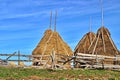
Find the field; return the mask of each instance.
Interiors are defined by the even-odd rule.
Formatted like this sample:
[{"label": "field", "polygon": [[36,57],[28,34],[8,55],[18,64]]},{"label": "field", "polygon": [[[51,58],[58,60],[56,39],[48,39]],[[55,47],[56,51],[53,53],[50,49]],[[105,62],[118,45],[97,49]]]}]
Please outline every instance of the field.
[{"label": "field", "polygon": [[51,70],[43,69],[27,68],[12,68],[4,67],[0,67],[0,80],[120,80],[120,72],[108,70],[96,70],[80,69],[75,69],[59,70]]}]

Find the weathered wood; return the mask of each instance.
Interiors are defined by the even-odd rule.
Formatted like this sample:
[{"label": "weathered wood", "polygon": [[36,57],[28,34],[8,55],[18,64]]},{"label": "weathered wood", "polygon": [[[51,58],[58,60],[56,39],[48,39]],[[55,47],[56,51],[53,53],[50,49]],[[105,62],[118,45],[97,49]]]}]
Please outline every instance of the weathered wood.
[{"label": "weathered wood", "polygon": [[92,54],[94,54],[98,41],[100,33],[98,33],[98,37],[93,50]]},{"label": "weathered wood", "polygon": [[[30,58],[35,57],[41,57],[43,55],[28,55],[20,54],[21,57],[32,57]],[[0,56],[11,56],[13,54],[6,54],[2,53],[4,54],[1,53]],[[44,55],[44,57],[48,57],[50,55]],[[13,55],[16,56],[18,56],[18,54]]]},{"label": "weathered wood", "polygon": [[88,57],[76,56],[76,58],[83,59],[88,59],[93,60],[94,59],[103,60],[105,58],[98,58],[100,57],[96,58],[94,55],[94,57],[90,57],[86,56]]},{"label": "weathered wood", "polygon": [[[105,44],[105,40],[103,34],[103,27],[102,30],[102,40],[103,44],[104,52],[106,52]],[[100,37],[99,35],[98,37]]]},{"label": "weathered wood", "polygon": [[33,62],[33,60],[8,60],[9,63],[9,61],[16,62],[20,62],[18,61],[23,62]]},{"label": "weathered wood", "polygon": [[[112,56],[96,55],[98,54],[95,55],[91,54],[77,53],[77,57],[76,55],[75,59],[76,57],[75,61],[76,67],[78,63],[80,65],[77,67],[86,68],[94,68],[109,69],[120,69],[120,65],[118,65],[120,61],[120,55]],[[114,65],[113,63],[114,61],[115,63]],[[108,64],[110,63],[113,62],[111,63],[113,64]],[[106,62],[108,63],[105,63]]]},{"label": "weathered wood", "polygon": [[96,68],[109,69],[120,69],[120,65],[114,65],[104,64],[104,66],[101,64],[93,65],[87,64],[83,64],[85,65],[81,65],[79,66],[83,67],[87,68],[86,67],[92,68]]},{"label": "weathered wood", "polygon": [[20,51],[18,51],[18,65],[20,65]]},{"label": "weathered wood", "polygon": [[[78,56],[87,56],[90,57],[88,56],[92,57],[96,57],[96,55],[89,54],[77,53]],[[99,57],[104,58],[108,58],[115,59],[116,57],[108,56],[101,55],[97,55],[98,59]],[[120,61],[120,57],[117,57],[118,61],[119,59]]]}]

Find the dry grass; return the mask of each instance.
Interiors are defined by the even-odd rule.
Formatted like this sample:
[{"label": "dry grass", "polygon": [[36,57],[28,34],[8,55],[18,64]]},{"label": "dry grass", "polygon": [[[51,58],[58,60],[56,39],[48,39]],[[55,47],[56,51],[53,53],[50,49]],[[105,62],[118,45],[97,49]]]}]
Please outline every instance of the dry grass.
[{"label": "dry grass", "polygon": [[75,49],[74,55],[75,54],[80,52],[81,53],[87,53],[89,47],[95,37],[95,33],[91,32],[88,32],[88,33],[84,35],[82,39],[80,40]]},{"label": "dry grass", "polygon": [[36,55],[40,55],[44,53],[44,55],[50,55],[52,52],[54,48],[55,53],[58,54],[70,55],[71,56],[72,55],[72,51],[68,45],[66,44],[68,43],[65,43],[59,34],[60,33],[54,32],[51,31],[53,30],[46,30],[43,37],[40,41],[37,46],[34,50],[32,54],[34,55],[38,54]]},{"label": "dry grass", "polygon": [[[50,30],[46,30],[43,37],[42,38],[35,49],[33,50],[32,55],[43,55],[41,54],[45,55],[49,55],[48,56],[52,55],[53,51],[54,51],[55,54],[67,56],[72,56],[73,53],[69,46],[68,47],[67,43],[65,43],[61,37],[58,32],[53,32],[53,31],[49,29]],[[65,58],[61,56],[57,56],[56,58],[56,62],[54,63],[59,63],[57,61],[58,59],[65,60],[67,60]],[[51,65],[53,63],[49,62],[52,60],[48,57],[42,57],[42,60],[47,60],[48,62],[49,58],[51,60],[47,63]],[[41,58],[37,58],[38,60]],[[68,62],[69,66],[70,66],[70,65]]]},{"label": "dry grass", "polygon": [[[90,55],[93,51],[96,43],[97,41],[97,43],[94,54],[96,54],[96,53],[100,55],[113,56],[114,56],[118,54],[118,50],[115,45],[111,38],[110,33],[107,28],[103,27],[102,27],[98,30],[95,40],[94,40],[92,45],[89,50]],[[105,46],[105,52],[104,49],[104,44]],[[103,35],[102,37],[102,33],[103,31]],[[98,42],[97,40],[98,38]],[[110,39],[111,39],[111,40],[110,41]],[[104,42],[103,43],[103,41],[104,41]]]}]

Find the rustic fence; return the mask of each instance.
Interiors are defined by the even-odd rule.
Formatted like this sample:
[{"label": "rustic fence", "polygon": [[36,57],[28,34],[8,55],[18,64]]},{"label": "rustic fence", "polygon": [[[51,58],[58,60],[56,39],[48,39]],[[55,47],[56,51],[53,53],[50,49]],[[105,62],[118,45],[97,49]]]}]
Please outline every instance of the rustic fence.
[{"label": "rustic fence", "polygon": [[115,68],[113,69],[117,68],[120,69],[120,55],[111,56],[99,55],[86,54],[82,53],[77,53],[77,54],[74,59],[75,63],[75,67],[79,67],[90,68],[100,68],[107,69],[107,68],[111,69]]}]

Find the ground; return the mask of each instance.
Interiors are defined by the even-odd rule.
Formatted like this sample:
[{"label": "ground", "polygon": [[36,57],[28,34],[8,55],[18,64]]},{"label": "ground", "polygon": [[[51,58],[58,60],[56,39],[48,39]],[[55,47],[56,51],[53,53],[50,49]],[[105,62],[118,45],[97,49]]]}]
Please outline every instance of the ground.
[{"label": "ground", "polygon": [[0,80],[120,80],[120,72],[116,71],[106,70],[96,70],[80,69],[74,69],[58,70],[53,70],[43,69],[27,68],[12,68],[4,67],[0,67]]}]

